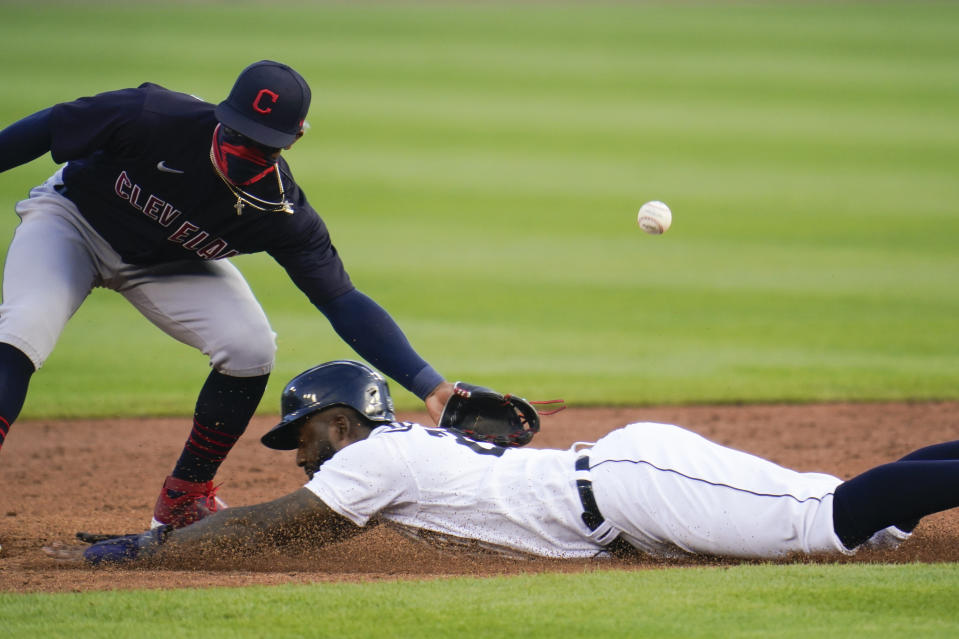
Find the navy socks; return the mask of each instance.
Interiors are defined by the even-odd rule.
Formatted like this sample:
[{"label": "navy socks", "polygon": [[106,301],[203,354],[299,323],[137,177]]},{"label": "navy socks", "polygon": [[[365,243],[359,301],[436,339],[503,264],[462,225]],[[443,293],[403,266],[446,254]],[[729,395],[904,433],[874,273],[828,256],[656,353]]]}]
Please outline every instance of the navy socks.
[{"label": "navy socks", "polygon": [[959,440],[919,449],[897,461],[873,468],[843,483],[836,489],[833,506],[835,531],[845,546],[851,549],[866,541],[874,533],[889,526],[894,526],[906,532],[912,531],[923,516],[959,506]]},{"label": "navy socks", "polygon": [[250,377],[234,377],[225,375],[214,370],[210,373],[198,397],[192,430],[172,474],[176,478],[194,482],[203,482],[211,480],[222,462],[246,428],[256,409],[265,390],[269,375]]},{"label": "navy socks", "polygon": [[25,401],[29,381],[35,370],[32,362],[22,351],[6,343],[0,343],[0,449],[11,426],[19,415]]}]

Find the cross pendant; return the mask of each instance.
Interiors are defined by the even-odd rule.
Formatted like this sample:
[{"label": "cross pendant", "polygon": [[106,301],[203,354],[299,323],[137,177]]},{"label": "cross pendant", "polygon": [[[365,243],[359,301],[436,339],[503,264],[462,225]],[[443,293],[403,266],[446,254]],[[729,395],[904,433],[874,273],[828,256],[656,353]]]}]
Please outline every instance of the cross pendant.
[{"label": "cross pendant", "polygon": [[241,199],[238,198],[234,207],[238,216],[242,214],[244,206],[244,204]]}]

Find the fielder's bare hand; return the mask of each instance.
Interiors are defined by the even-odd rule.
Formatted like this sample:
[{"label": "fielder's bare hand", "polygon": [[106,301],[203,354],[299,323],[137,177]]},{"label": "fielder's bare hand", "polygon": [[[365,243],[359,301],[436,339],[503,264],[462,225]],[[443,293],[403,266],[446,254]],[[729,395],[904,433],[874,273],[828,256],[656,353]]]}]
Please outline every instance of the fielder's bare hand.
[{"label": "fielder's bare hand", "polygon": [[445,380],[433,390],[425,399],[425,403],[431,417],[435,424],[439,424],[444,409],[446,404],[453,392],[453,384]]}]

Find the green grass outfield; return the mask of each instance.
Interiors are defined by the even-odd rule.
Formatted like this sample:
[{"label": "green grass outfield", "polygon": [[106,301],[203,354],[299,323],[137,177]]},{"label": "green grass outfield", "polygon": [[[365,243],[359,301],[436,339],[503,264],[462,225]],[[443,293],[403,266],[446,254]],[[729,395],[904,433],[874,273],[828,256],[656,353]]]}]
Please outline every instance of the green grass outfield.
[{"label": "green grass outfield", "polygon": [[[421,353],[451,379],[466,379],[534,397],[563,397],[574,405],[948,398],[959,397],[959,215],[959,4],[919,2],[769,3],[371,5],[230,3],[0,4],[0,127],[56,102],[150,80],[218,102],[244,64],[263,58],[281,59],[300,69],[315,89],[310,132],[287,156],[330,229],[356,283],[393,313]],[[228,628],[232,636],[381,634],[357,625],[382,615],[397,619],[397,635],[509,635],[522,625],[549,629],[549,636],[818,636],[957,635],[959,580],[952,566],[841,566],[685,570],[405,584],[343,585],[234,591],[82,594],[51,597],[0,595],[0,630],[17,618],[13,636],[212,636]],[[23,417],[188,414],[207,367],[203,356],[163,336],[113,294],[97,290],[74,318],[33,386]],[[274,414],[284,380],[319,361],[351,355],[322,318],[267,257],[237,259],[279,332],[278,367],[261,410]],[[0,228],[7,239],[16,225],[12,205],[55,167],[47,157],[0,176]],[[634,221],[641,202],[662,199],[674,209],[674,227],[663,238],[642,235]],[[396,388],[402,409],[419,405]],[[181,633],[160,628],[174,617]],[[549,604],[535,612],[525,600]]]},{"label": "green grass outfield", "polygon": [[0,623],[6,637],[117,637],[222,638],[247,637],[394,637],[541,638],[650,637],[660,639],[764,637],[924,637],[955,637],[959,629],[956,606],[958,567],[944,565],[846,565],[836,568],[812,565],[769,566],[761,565],[709,569],[655,570],[637,573],[615,572],[422,581],[183,591],[109,592],[49,596],[0,594]]},{"label": "green grass outfield", "polygon": [[[1,125],[61,100],[150,80],[219,102],[244,64],[265,57],[287,60],[302,71],[315,88],[310,133],[288,154],[296,174],[327,223],[356,283],[393,313],[420,352],[448,377],[512,389],[527,396],[564,396],[574,404],[947,398],[959,394],[959,249],[959,179],[959,8],[954,3],[799,3],[660,6],[466,5],[445,6],[224,5],[0,6]],[[24,416],[188,414],[207,368],[206,357],[165,337],[112,292],[96,291],[71,322],[43,371],[35,377]],[[284,380],[318,362],[352,354],[270,257],[238,259],[279,333],[278,368],[261,410],[274,412]],[[54,170],[48,157],[1,176],[2,237],[13,232],[13,203]],[[634,221],[640,203],[662,199],[674,208],[674,227],[663,237],[645,236]],[[398,391],[401,407],[419,404]]]}]

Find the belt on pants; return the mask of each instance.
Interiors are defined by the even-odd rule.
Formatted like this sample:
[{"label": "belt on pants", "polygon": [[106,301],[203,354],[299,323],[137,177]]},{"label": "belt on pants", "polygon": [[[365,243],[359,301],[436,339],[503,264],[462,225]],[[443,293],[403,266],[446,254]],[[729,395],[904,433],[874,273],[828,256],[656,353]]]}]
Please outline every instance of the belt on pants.
[{"label": "belt on pants", "polygon": [[583,455],[578,458],[575,463],[577,489],[583,510],[581,517],[583,522],[592,533],[590,537],[601,545],[608,545],[616,541],[620,531],[606,521],[599,509],[593,492],[588,455]]}]

